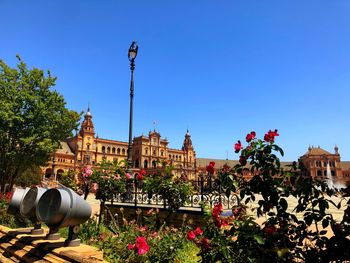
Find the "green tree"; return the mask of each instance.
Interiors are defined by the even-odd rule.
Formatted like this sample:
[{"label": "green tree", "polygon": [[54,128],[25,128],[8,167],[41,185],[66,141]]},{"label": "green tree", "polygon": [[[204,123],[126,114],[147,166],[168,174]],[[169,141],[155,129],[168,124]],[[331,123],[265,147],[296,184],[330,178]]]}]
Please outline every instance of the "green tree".
[{"label": "green tree", "polygon": [[16,69],[10,67],[0,60],[0,186],[3,187],[7,182],[12,186],[16,177],[33,165],[38,166],[42,166],[46,164],[52,152],[59,147],[61,141],[71,135],[71,131],[77,127],[80,116],[77,112],[67,109],[64,97],[51,88],[55,85],[56,77],[51,76],[49,71],[45,75],[43,70],[36,68],[28,69],[26,65],[17,54],[18,62]]},{"label": "green tree", "polygon": [[41,174],[41,170],[40,167],[36,166],[30,166],[25,170],[18,176],[15,178],[14,182],[16,186],[27,187],[31,187],[29,186],[40,184],[42,178]]}]

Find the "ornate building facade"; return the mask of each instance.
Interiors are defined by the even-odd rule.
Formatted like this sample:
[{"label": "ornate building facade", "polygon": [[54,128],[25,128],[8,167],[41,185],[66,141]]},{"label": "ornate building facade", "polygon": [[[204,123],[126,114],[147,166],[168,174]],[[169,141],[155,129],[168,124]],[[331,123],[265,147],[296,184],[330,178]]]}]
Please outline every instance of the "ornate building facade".
[{"label": "ornate building facade", "polygon": [[340,156],[337,145],[334,149],[335,153],[331,153],[319,147],[312,147],[310,146],[307,152],[298,159],[303,165],[307,171],[307,175],[313,177],[342,177],[342,167],[340,159]]},{"label": "ornate building facade", "polygon": [[[58,177],[66,171],[78,169],[85,165],[95,165],[103,160],[110,161],[119,161],[127,159],[128,142],[105,139],[95,136],[95,131],[90,110],[89,108],[81,125],[79,133],[65,141],[61,142],[61,148],[56,151],[53,155],[52,160],[49,161],[48,166],[43,168],[43,172],[46,178],[51,177],[54,172]],[[172,149],[168,147],[168,140],[161,138],[160,132],[152,131],[146,136],[142,135],[134,138],[132,149],[132,160],[134,169],[145,169],[151,172],[156,169],[160,169],[167,163],[174,165],[174,174],[177,176],[185,175],[190,179],[194,179],[196,172],[196,155],[189,132],[185,133],[185,138],[181,149]]]}]

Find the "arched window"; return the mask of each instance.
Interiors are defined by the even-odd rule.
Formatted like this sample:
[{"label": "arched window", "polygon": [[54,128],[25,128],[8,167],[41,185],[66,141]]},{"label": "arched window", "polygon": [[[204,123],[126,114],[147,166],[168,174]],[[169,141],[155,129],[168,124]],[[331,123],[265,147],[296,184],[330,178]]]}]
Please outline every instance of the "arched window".
[{"label": "arched window", "polygon": [[116,150],[114,146],[112,149],[112,153],[115,154]]},{"label": "arched window", "polygon": [[122,149],[122,155],[125,155],[125,149]]},{"label": "arched window", "polygon": [[317,170],[317,176],[322,176],[322,171],[321,170]]},{"label": "arched window", "polygon": [[334,170],[331,170],[331,175],[333,176],[337,175],[336,174]]},{"label": "arched window", "polygon": [[144,168],[148,168],[148,161],[146,160],[144,160]]},{"label": "arched window", "polygon": [[179,159],[181,162],[182,157],[180,154]]},{"label": "arched window", "polygon": [[136,159],[135,162],[135,168],[139,168],[139,159]]},{"label": "arched window", "polygon": [[161,156],[165,155],[164,154],[164,151],[161,151]]},{"label": "arched window", "polygon": [[110,153],[110,147],[107,147],[107,153]]},{"label": "arched window", "polygon": [[145,148],[145,153],[147,156],[148,152],[148,148]]},{"label": "arched window", "polygon": [[120,148],[117,148],[117,154],[120,155]]},{"label": "arched window", "polygon": [[178,160],[178,155],[177,156],[176,154],[175,159]]},{"label": "arched window", "polygon": [[86,144],[87,148],[87,150],[90,150],[90,144]]},{"label": "arched window", "polygon": [[156,168],[157,166],[157,165],[156,161],[153,161],[152,164],[153,168]]},{"label": "arched window", "polygon": [[104,154],[105,150],[105,146],[102,146],[102,151]]}]

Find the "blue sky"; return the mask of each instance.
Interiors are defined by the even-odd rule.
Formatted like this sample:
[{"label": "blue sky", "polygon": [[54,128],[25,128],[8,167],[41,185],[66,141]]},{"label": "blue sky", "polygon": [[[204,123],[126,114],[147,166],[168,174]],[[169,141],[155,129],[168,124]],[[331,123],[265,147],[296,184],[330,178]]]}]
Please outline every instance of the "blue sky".
[{"label": "blue sky", "polygon": [[241,1],[229,0],[211,1],[207,0],[189,1],[182,0],[172,1],[43,1],[0,1],[0,58],[13,67],[16,63],[15,55],[19,54],[29,67],[48,69],[58,78],[55,88],[65,96],[68,107],[77,111],[86,110],[89,101],[99,137],[128,141],[129,94],[130,74],[127,50],[132,40],[138,41],[139,53],[136,59],[135,82],[134,135],[146,134],[152,129],[154,120],[162,136],[167,137],[172,148],[180,148],[187,128],[190,130],[198,157],[225,158],[238,159],[232,148],[237,139],[244,140],[246,134],[254,129],[261,138],[267,130],[278,128],[280,135],[276,142],[286,151],[283,160],[295,160],[306,151],[309,145],[320,146],[331,152],[337,143],[342,160],[350,160],[349,130],[350,38],[350,0],[289,0],[263,1],[259,0]]}]

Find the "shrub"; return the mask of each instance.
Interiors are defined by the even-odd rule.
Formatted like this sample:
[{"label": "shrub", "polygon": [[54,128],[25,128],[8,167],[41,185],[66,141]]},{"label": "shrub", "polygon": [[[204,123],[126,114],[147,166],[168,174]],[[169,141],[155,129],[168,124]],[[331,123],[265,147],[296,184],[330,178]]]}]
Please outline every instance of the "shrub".
[{"label": "shrub", "polygon": [[[240,153],[239,164],[230,170],[222,170],[219,174],[223,187],[228,195],[232,192],[239,193],[239,204],[246,204],[257,203],[258,207],[254,211],[257,217],[265,216],[266,220],[261,224],[257,224],[252,217],[248,217],[244,213],[246,207],[242,205],[235,208],[230,216],[223,216],[221,204],[217,204],[212,211],[207,212],[207,224],[202,237],[189,232],[189,237],[201,250],[201,255],[203,262],[292,262],[300,261],[305,262],[325,262],[350,260],[350,242],[348,238],[350,233],[350,201],[347,201],[347,207],[341,222],[336,222],[327,209],[332,205],[339,209],[342,201],[336,205],[329,197],[336,195],[345,197],[350,195],[350,187],[340,192],[329,188],[326,183],[312,178],[303,176],[302,166],[298,167],[296,163],[287,169],[282,169],[277,154],[283,155],[283,150],[274,143],[278,132],[269,130],[265,135],[263,140],[255,138],[255,131],[248,134],[246,138],[248,145],[244,148],[239,140],[234,147],[236,153]],[[295,197],[298,201],[296,209],[289,213],[287,197]],[[242,173],[248,169],[252,178],[245,178]],[[329,225],[333,233],[331,237],[326,236]],[[256,201],[259,195],[260,200]]]}]

